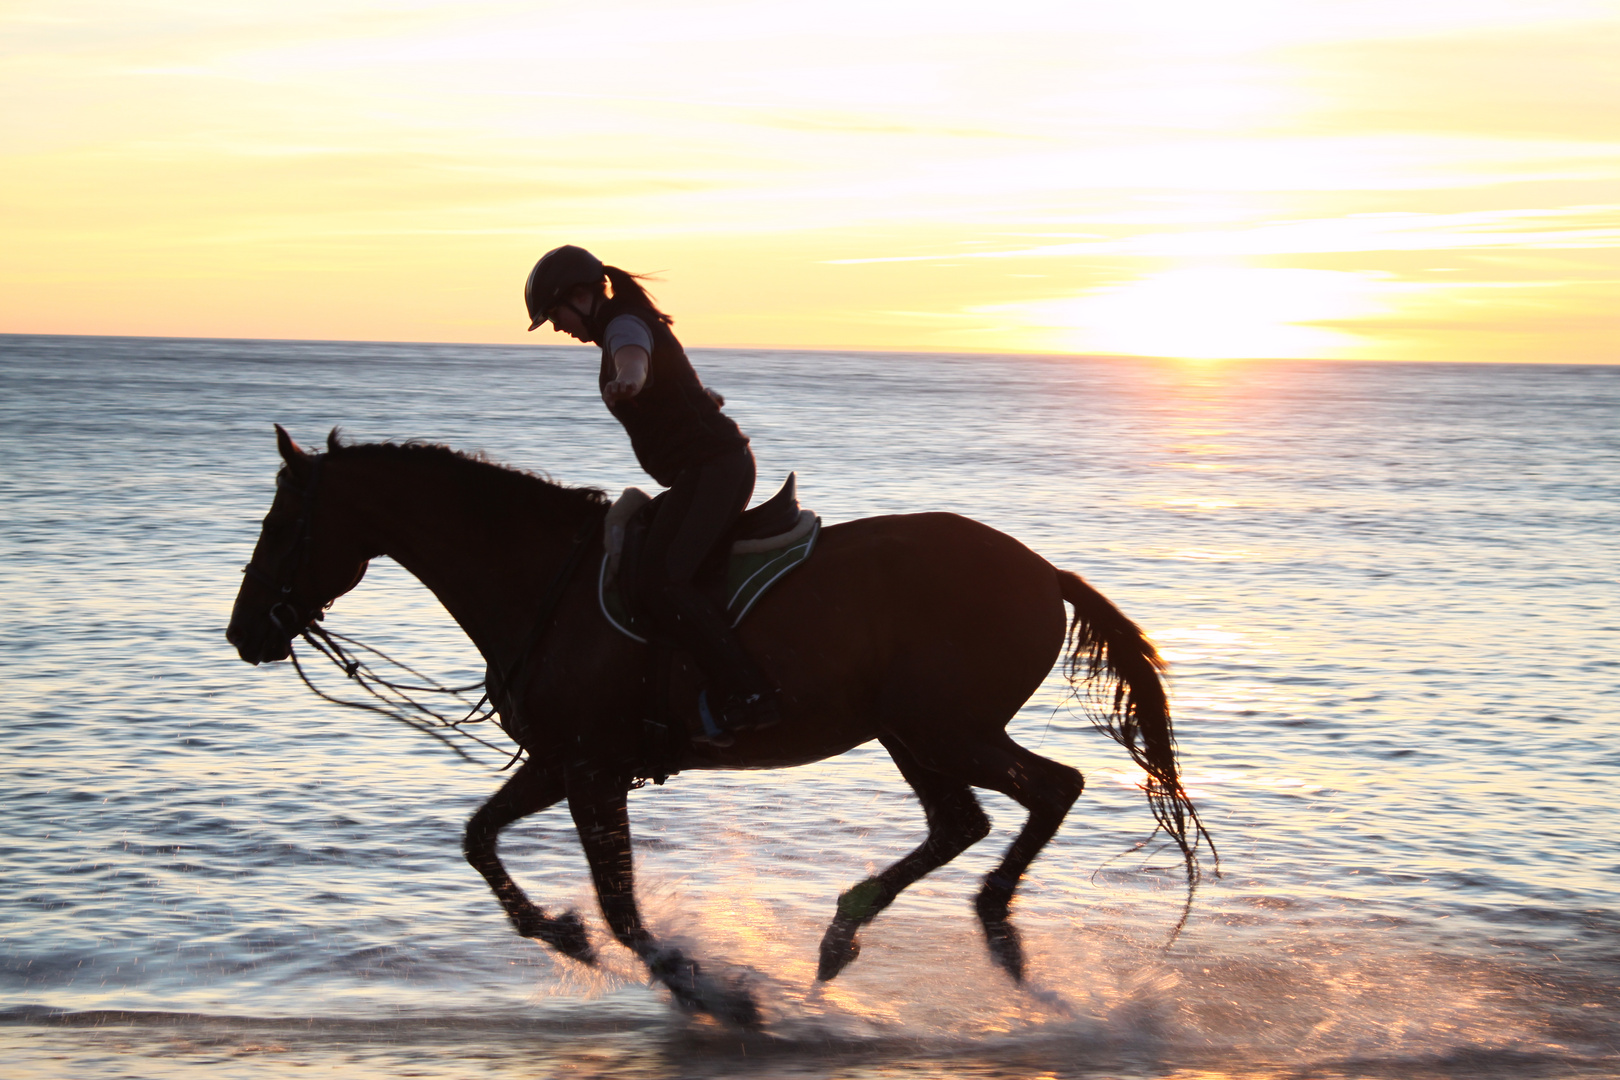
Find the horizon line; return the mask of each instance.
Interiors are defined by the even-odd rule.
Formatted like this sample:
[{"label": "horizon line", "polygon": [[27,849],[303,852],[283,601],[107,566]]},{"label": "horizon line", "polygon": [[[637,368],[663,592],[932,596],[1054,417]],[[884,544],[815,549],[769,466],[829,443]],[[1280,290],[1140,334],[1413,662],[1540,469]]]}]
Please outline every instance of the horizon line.
[{"label": "horizon line", "polygon": [[[952,357],[1002,357],[1021,359],[1150,361],[1202,364],[1248,363],[1379,364],[1514,366],[1538,367],[1543,366],[1589,367],[1620,366],[1620,356],[1612,360],[1416,359],[1353,357],[1193,357],[1159,354],[1065,352],[967,348],[948,350],[909,349],[851,346],[813,347],[798,345],[738,344],[682,344],[684,348],[720,351],[768,351],[777,352]],[[557,343],[463,341],[357,338],[226,337],[199,335],[113,334],[71,334],[22,331],[0,331],[0,338],[46,338],[108,340],[253,342],[258,343],[394,345],[597,350],[598,346],[587,344]]]}]

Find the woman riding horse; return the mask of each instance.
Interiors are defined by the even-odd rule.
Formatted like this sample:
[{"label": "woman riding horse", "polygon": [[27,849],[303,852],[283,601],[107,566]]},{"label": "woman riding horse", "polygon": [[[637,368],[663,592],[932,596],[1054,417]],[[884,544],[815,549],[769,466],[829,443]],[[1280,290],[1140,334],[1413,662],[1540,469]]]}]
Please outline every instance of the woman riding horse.
[{"label": "woman riding horse", "polygon": [[687,650],[716,685],[711,693],[721,734],[709,740],[729,745],[731,732],[769,727],[779,720],[778,692],[740,643],[725,612],[694,584],[694,578],[747,506],[755,481],[755,464],[746,434],[721,409],[723,401],[703,386],[670,328],[673,318],[660,311],[632,274],[602,262],[583,248],[565,244],[545,254],[529,273],[524,292],[532,330],[549,321],[555,330],[602,348],[599,383],[603,401],[628,432],[638,461],[649,475],[668,488],[644,543],[638,580],[631,584],[634,598],[677,647]]},{"label": "woman riding horse", "polygon": [[[1140,764],[1149,805],[1197,880],[1196,845],[1209,840],[1181,783],[1160,658],[1139,627],[1079,575],[1057,568],[1009,536],[956,514],[920,513],[863,518],[825,526],[814,554],[758,603],[738,632],[783,691],[781,724],[738,736],[733,746],[688,746],[680,757],[681,770],[784,768],[826,759],[877,739],[916,793],[929,833],[917,848],[843,893],[821,943],[817,979],[829,981],[858,956],[860,932],[913,884],[986,837],[991,827],[972,789],[1000,791],[1029,811],[1024,825],[972,901],[993,959],[1015,982],[1024,979],[1025,959],[1009,910],[1020,882],[1084,789],[1080,771],[1019,746],[1006,727],[1059,661],[1096,710],[1094,720]],[[751,996],[713,983],[681,948],[660,939],[642,921],[636,901],[628,793],[642,769],[650,686],[626,673],[647,670],[646,646],[614,630],[601,612],[595,576],[575,572],[585,558],[599,559],[606,500],[598,490],[573,488],[425,443],[344,445],[332,434],[325,453],[307,453],[277,428],[283,468],[226,632],[242,659],[254,664],[284,660],[325,609],[362,580],[370,560],[387,555],[428,585],[483,655],[503,725],[527,758],[468,822],[463,847],[518,931],[586,964],[598,954],[576,912],[549,913],[527,897],[497,856],[497,837],[511,823],[566,801],[575,824],[607,927],[684,1006],[751,1027],[761,1019]],[[689,664],[679,663],[661,695],[682,729],[695,727],[697,684]]]}]

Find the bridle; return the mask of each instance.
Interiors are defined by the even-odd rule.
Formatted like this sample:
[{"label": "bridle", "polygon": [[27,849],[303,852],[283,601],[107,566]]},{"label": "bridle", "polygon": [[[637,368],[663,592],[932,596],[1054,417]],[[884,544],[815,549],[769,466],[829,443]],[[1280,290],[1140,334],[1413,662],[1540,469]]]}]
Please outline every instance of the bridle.
[{"label": "bridle", "polygon": [[[266,615],[271,625],[290,639],[298,634],[317,615],[321,605],[312,605],[302,610],[295,600],[293,579],[310,560],[312,549],[312,525],[314,509],[324,458],[318,455],[313,457],[308,477],[300,496],[300,515],[294,527],[292,540],[276,561],[276,570],[269,574],[251,561],[244,565],[243,572],[247,577],[271,590],[277,598],[267,610]],[[286,467],[277,475],[277,486],[281,487],[289,473]]]},{"label": "bridle", "polygon": [[[461,729],[465,723],[487,719],[495,712],[477,715],[490,698],[486,683],[458,688],[404,685],[381,678],[366,662],[347,651],[343,643],[364,649],[399,667],[406,667],[379,651],[314,624],[328,604],[301,604],[294,592],[294,577],[311,561],[313,545],[312,523],[325,455],[314,455],[300,498],[302,505],[289,543],[275,561],[274,572],[268,572],[250,560],[243,568],[245,576],[272,591],[276,598],[266,612],[267,620],[290,641],[300,635],[382,704],[345,701],[324,692],[312,683],[293,653],[289,657],[303,682],[316,694],[336,704],[379,712],[435,736],[465,758],[465,754],[436,730],[401,710],[433,717],[439,727],[448,727],[487,746],[492,745]],[[515,715],[517,703],[516,684],[522,675],[526,659],[548,631],[579,565],[601,528],[598,518],[588,516],[574,537],[570,550],[539,601],[536,620],[525,644],[508,664],[499,667],[501,690],[508,703],[508,711]],[[411,693],[460,693],[484,687],[484,694],[461,721],[451,721],[412,698]],[[277,476],[278,489],[286,483],[291,474],[286,467]],[[521,746],[508,762],[506,767],[521,759]]]}]

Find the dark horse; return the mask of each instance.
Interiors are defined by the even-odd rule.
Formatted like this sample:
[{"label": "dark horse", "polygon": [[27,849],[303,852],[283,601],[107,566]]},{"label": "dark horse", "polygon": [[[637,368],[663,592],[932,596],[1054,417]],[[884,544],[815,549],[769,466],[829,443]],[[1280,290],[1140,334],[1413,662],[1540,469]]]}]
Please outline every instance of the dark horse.
[{"label": "dark horse", "polygon": [[[919,848],[842,895],[821,945],[818,978],[829,980],[858,955],[857,932],[910,885],[987,835],[990,826],[971,789],[1002,791],[1030,811],[1028,821],[978,892],[975,905],[994,959],[1017,982],[1025,962],[1008,910],[1019,880],[1083,790],[1080,772],[1021,748],[1003,730],[1061,657],[1102,709],[1100,723],[1142,766],[1151,809],[1196,875],[1196,847],[1203,830],[1180,782],[1159,656],[1138,627],[1085,581],[985,525],[949,513],[865,518],[824,528],[814,556],[765,595],[739,630],[747,647],[783,690],[783,723],[739,736],[732,747],[687,746],[680,768],[776,769],[818,761],[878,738],[920,800],[930,831]],[[283,468],[226,635],[244,660],[254,664],[288,658],[293,637],[360,580],[371,558],[389,555],[431,589],[487,659],[490,698],[527,760],[467,824],[465,857],[485,877],[519,933],[589,965],[596,955],[576,912],[549,915],[526,897],[496,857],[497,835],[508,824],[567,799],[608,927],[684,1005],[748,1026],[759,1018],[745,991],[718,990],[680,950],[658,943],[642,923],[634,897],[627,792],[646,771],[640,753],[651,685],[665,685],[675,713],[692,708],[696,676],[683,665],[664,681],[650,680],[647,648],[613,630],[599,611],[594,582],[607,499],[595,489],[570,488],[433,445],[343,445],[332,435],[325,454],[305,453],[277,426]]]}]

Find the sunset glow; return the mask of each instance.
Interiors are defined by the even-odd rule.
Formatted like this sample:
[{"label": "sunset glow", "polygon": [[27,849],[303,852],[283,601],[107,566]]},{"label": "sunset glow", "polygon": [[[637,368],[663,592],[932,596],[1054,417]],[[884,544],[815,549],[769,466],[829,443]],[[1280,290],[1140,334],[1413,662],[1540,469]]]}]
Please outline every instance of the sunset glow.
[{"label": "sunset glow", "polygon": [[1277,2],[1023,3],[986,15],[982,5],[726,2],[589,4],[351,0],[203,4],[195,0],[24,0],[3,8],[0,331],[552,343],[550,333],[525,334],[520,283],[538,253],[562,241],[586,244],[614,264],[662,276],[654,289],[689,344],[1259,357],[1620,362],[1620,8],[1612,1],[1281,4]]}]

